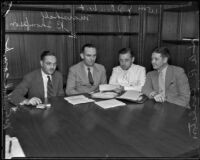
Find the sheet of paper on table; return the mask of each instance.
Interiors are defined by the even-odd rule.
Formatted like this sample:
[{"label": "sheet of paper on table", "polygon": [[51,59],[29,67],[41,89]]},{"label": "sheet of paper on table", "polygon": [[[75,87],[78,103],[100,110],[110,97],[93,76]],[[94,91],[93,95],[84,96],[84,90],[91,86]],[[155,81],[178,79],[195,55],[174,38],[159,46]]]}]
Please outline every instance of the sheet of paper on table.
[{"label": "sheet of paper on table", "polygon": [[17,138],[15,137],[11,137],[8,135],[6,135],[5,140],[5,157],[6,159],[10,159],[14,157],[25,157],[25,155]]},{"label": "sheet of paper on table", "polygon": [[109,99],[111,100],[107,100],[96,102],[94,103],[101,107],[105,109],[119,106],[125,106],[126,104],[118,100],[114,99]]},{"label": "sheet of paper on table", "polygon": [[99,89],[101,92],[104,91],[110,91],[114,90],[121,87],[120,86],[120,85],[104,84],[100,84],[102,85],[99,85]]},{"label": "sheet of paper on table", "polygon": [[64,99],[68,101],[70,103],[74,105],[84,103],[94,102],[94,100],[92,99],[90,99],[86,97],[83,95],[79,95],[77,96],[65,97]]},{"label": "sheet of paper on table", "polygon": [[129,100],[137,101],[140,95],[141,97],[142,93],[138,91],[133,90],[129,90],[125,92],[125,93],[118,97],[116,98]]}]

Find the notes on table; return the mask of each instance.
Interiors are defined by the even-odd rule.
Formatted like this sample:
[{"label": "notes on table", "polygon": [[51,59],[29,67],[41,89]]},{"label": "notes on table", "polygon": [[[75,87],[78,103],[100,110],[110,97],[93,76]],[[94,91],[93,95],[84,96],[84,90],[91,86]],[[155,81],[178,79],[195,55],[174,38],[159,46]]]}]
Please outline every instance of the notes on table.
[{"label": "notes on table", "polygon": [[94,103],[101,107],[105,109],[119,106],[125,106],[126,104],[118,100],[114,99],[109,99],[111,100],[107,100],[96,102]]},{"label": "notes on table", "polygon": [[121,87],[120,86],[120,85],[104,84],[100,84],[102,85],[99,85],[99,88],[100,92],[106,91],[110,91],[114,90]]},{"label": "notes on table", "polygon": [[92,99],[90,99],[86,97],[83,95],[79,95],[77,96],[65,97],[64,99],[68,101],[70,103],[74,105],[84,103],[94,102],[94,100]]},{"label": "notes on table", "polygon": [[140,100],[140,96],[143,94],[141,92],[133,90],[129,90],[127,91],[123,94],[120,96],[116,98],[121,99],[122,99],[135,101]]},{"label": "notes on table", "polygon": [[118,94],[114,92],[99,92],[91,94],[92,98],[96,98],[105,99],[110,99],[115,98]]},{"label": "notes on table", "polygon": [[15,137],[11,137],[8,135],[6,135],[5,140],[5,157],[6,159],[10,159],[14,157],[25,157],[25,155],[17,138]]}]

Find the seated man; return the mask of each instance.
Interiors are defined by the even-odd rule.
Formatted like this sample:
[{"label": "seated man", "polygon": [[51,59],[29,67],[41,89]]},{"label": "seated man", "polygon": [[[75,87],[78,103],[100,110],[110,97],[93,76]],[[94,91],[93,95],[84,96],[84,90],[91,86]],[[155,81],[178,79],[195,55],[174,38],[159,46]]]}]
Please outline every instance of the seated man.
[{"label": "seated man", "polygon": [[188,79],[183,69],[180,67],[168,64],[168,59],[170,58],[169,51],[166,47],[161,47],[156,49],[155,49],[152,54],[152,58],[151,62],[155,70],[150,72],[147,74],[147,78],[145,84],[142,89],[142,92],[146,95],[151,99],[153,99],[157,102],[162,102],[166,101],[179,105],[187,107],[189,106],[190,94],[190,89]]},{"label": "seated man", "polygon": [[[40,62],[41,68],[33,71],[24,76],[23,80],[22,81],[15,89],[11,94],[10,98],[11,102],[17,105],[17,104],[24,105],[36,105],[42,103],[42,99],[51,97],[52,96],[60,96],[64,95],[63,84],[63,78],[61,73],[57,71],[55,71],[56,69],[56,59],[55,54],[49,51],[44,51],[41,55],[40,60],[41,58]],[[24,96],[28,93],[28,98],[27,100]]]},{"label": "seated man", "polygon": [[134,57],[130,49],[128,48],[123,48],[118,52],[119,54],[119,58],[120,66],[114,67],[110,79],[109,84],[120,85],[125,88],[123,89],[126,90],[132,90],[141,91],[142,87],[143,86],[145,82],[146,74],[145,68],[139,65],[133,64],[135,58]]},{"label": "seated man", "polygon": [[106,71],[104,66],[96,63],[95,62],[97,54],[96,47],[91,44],[86,44],[82,47],[81,52],[81,54],[80,55],[82,59],[82,61],[75,65],[71,67],[70,67],[68,75],[66,90],[66,94],[69,95],[85,93],[89,93],[93,91],[97,90],[100,84],[106,84],[107,82],[106,75]]}]

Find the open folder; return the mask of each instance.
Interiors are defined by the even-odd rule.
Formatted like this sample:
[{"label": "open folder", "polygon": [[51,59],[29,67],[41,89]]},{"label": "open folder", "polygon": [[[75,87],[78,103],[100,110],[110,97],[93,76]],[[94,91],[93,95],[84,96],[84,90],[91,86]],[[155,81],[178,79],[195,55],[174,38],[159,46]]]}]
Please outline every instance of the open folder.
[{"label": "open folder", "polygon": [[130,101],[140,103],[142,103],[148,98],[140,92],[138,91],[133,90],[129,90],[127,91],[123,94],[121,96],[115,97],[118,99],[122,99]]}]

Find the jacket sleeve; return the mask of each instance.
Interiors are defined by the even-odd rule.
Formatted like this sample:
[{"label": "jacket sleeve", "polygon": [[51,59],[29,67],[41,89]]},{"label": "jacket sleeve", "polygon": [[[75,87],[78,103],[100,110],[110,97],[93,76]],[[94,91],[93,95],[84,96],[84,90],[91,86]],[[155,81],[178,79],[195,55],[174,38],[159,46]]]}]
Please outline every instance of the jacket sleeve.
[{"label": "jacket sleeve", "polygon": [[147,97],[151,98],[150,96],[150,92],[151,93],[154,91],[153,88],[152,80],[150,74],[151,73],[147,73],[146,79],[143,87],[142,88],[142,93],[146,95]]},{"label": "jacket sleeve", "polygon": [[67,80],[66,89],[66,94],[68,95],[77,94],[78,92],[76,90],[76,75],[72,68],[70,68],[69,71]]},{"label": "jacket sleeve", "polygon": [[107,84],[107,79],[105,67],[103,65],[102,73],[101,80],[100,84]]},{"label": "jacket sleeve", "polygon": [[178,96],[169,96],[167,97],[167,101],[181,106],[188,107],[189,109],[190,93],[190,89],[188,79],[183,69],[181,67],[180,70],[177,71],[176,79],[178,92]]},{"label": "jacket sleeve", "polygon": [[26,95],[28,91],[30,86],[30,82],[31,78],[27,76],[24,76],[24,77],[21,83],[18,85],[17,86],[14,90],[10,95],[9,98],[11,103],[15,104],[16,105],[17,105],[21,102],[27,98],[23,97]]},{"label": "jacket sleeve", "polygon": [[58,96],[64,96],[63,83],[63,77],[61,73],[60,75],[60,79],[58,87]]}]

